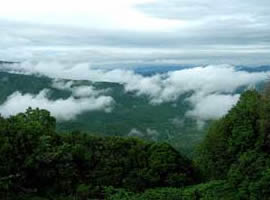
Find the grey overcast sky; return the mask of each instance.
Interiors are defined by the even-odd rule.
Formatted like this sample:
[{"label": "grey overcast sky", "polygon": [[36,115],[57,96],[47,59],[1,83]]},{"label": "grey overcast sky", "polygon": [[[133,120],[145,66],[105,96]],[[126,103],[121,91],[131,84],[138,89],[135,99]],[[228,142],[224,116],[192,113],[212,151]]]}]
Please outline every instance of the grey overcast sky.
[{"label": "grey overcast sky", "polygon": [[0,10],[0,60],[14,60],[18,61],[33,60],[48,60],[74,62],[88,62],[100,66],[113,65],[168,64],[224,64],[263,65],[270,64],[270,0],[115,0],[111,1],[105,0],[12,0],[6,1],[2,0]]}]

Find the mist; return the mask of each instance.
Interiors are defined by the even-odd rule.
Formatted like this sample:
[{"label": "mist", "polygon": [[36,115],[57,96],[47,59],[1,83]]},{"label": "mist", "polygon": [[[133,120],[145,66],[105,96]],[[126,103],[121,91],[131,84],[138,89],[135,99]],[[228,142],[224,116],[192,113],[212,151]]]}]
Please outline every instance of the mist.
[{"label": "mist", "polygon": [[[236,91],[240,88],[248,88],[253,86],[268,79],[270,72],[250,72],[239,70],[234,66],[230,65],[211,65],[188,68],[150,76],[145,76],[135,73],[133,70],[120,68],[109,69],[92,67],[89,63],[79,63],[79,64],[55,62],[39,62],[37,63],[25,62],[20,64],[9,65],[9,72],[18,72],[27,74],[47,76],[54,79],[53,87],[64,90],[68,90],[72,92],[73,97],[68,100],[62,100],[66,103],[71,103],[72,113],[67,119],[70,119],[85,110],[91,111],[97,109],[106,110],[112,101],[112,97],[106,95],[106,90],[97,91],[91,86],[72,87],[72,80],[88,80],[94,82],[112,82],[122,84],[126,93],[131,92],[136,96],[145,96],[148,100],[149,104],[156,105],[164,103],[175,103],[179,97],[187,93],[192,93],[185,100],[191,104],[192,108],[185,115],[201,121],[218,119],[224,115],[237,103],[239,96]],[[36,106],[43,105],[61,119],[65,118],[64,115],[58,114],[61,111],[55,111],[54,103],[46,100],[46,93],[42,92],[37,96],[25,95],[17,93],[8,99],[1,108],[1,111],[8,106],[12,107],[14,99],[19,102],[23,102],[25,99],[33,101]],[[29,105],[22,103],[22,109],[17,109],[21,111]],[[71,80],[68,82],[56,81],[59,79],[66,79]],[[91,102],[93,105],[86,106],[86,102]],[[79,100],[71,99],[75,97],[79,97]],[[56,101],[55,105],[60,103]],[[78,106],[74,105],[78,102]],[[16,113],[13,110],[12,114]]]},{"label": "mist", "polygon": [[66,121],[76,119],[77,116],[85,112],[97,111],[106,112],[112,112],[114,105],[114,99],[109,96],[101,95],[101,91],[95,90],[90,87],[77,87],[73,89],[74,95],[66,99],[50,100],[50,89],[45,89],[41,91],[37,94],[23,94],[18,91],[9,96],[5,102],[0,106],[0,112],[4,117],[8,117],[23,112],[25,112],[28,107],[45,109],[51,112],[51,114],[55,117],[60,121]]}]

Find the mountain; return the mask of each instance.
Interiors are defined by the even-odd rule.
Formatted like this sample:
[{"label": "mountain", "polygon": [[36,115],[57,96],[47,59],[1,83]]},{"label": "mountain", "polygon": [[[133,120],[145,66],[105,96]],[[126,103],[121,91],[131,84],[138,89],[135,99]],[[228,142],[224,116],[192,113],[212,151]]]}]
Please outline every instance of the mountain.
[{"label": "mountain", "polygon": [[[92,86],[99,90],[108,90],[106,94],[112,97],[115,102],[112,112],[97,111],[85,112],[80,114],[74,119],[66,121],[59,121],[57,124],[57,130],[65,132],[69,132],[79,130],[98,135],[115,136],[127,136],[129,135],[138,136],[145,139],[157,141],[164,141],[168,142],[178,149],[183,151],[187,154],[192,155],[192,147],[202,139],[204,130],[198,130],[196,120],[185,117],[186,111],[190,109],[189,103],[184,100],[189,94],[182,95],[175,103],[165,103],[157,105],[151,105],[146,96],[138,96],[131,92],[125,93],[123,85],[117,83],[99,82],[93,83],[89,81],[73,81],[73,84],[79,86]],[[72,91],[57,89],[53,85],[54,80],[46,77],[41,77],[29,75],[17,74],[13,74],[4,72],[0,72],[0,104],[4,103],[10,95],[19,90],[22,94],[36,94],[45,89],[50,89],[49,99],[53,100],[62,99],[67,99],[72,95]],[[62,80],[68,82],[68,80]]]},{"label": "mountain", "polygon": [[17,63],[19,62],[6,61],[1,61],[0,59],[0,65],[7,64],[12,64]]},{"label": "mountain", "polygon": [[85,200],[89,198],[100,199],[104,198],[104,189],[109,187],[124,188],[134,191],[142,191],[147,188],[156,187],[166,187],[170,186],[174,187],[190,185],[198,182],[199,178],[191,160],[183,156],[168,144],[162,143],[147,142],[137,138],[113,137],[100,137],[83,134],[79,132],[68,134],[57,133],[55,129],[56,120],[52,117],[48,111],[39,109],[27,109],[26,113],[22,113],[5,119],[0,116],[0,199],[40,199],[33,196],[45,196],[51,199],[58,199],[62,196],[66,198],[76,193],[76,199]]},{"label": "mountain", "polygon": [[[48,90],[47,95],[49,100],[54,101],[61,99],[66,100],[73,96],[73,92],[70,88],[83,87],[93,87],[97,93],[101,92],[103,96],[108,96],[112,98],[114,102],[111,110],[107,111],[103,109],[79,112],[76,117],[66,120],[58,120],[57,125],[57,130],[62,132],[83,131],[92,134],[102,136],[135,136],[152,141],[160,141],[167,142],[186,155],[190,157],[194,155],[194,147],[201,142],[211,121],[204,121],[203,128],[200,128],[196,119],[186,116],[187,111],[192,110],[192,105],[186,99],[192,95],[192,91],[184,93],[174,102],[170,102],[158,104],[150,104],[147,96],[125,91],[124,85],[118,83],[82,81],[70,80],[57,80],[65,84],[71,84],[69,89],[56,87],[54,86],[55,80],[44,76],[40,76],[19,74],[15,74],[2,71],[0,74],[0,105],[4,103],[8,97],[16,92],[20,92],[21,95],[31,94],[32,95],[38,95],[41,91]],[[164,73],[176,70],[190,68],[191,66],[175,67],[177,66],[167,67],[163,67],[158,68],[144,67],[136,68],[135,71],[146,76],[157,73]],[[242,71],[255,70],[254,68],[239,66],[237,70]],[[239,87],[234,94],[240,94],[247,88],[245,87]],[[267,69],[266,65],[255,69],[258,73]],[[261,82],[257,87],[262,88]],[[60,109],[71,109],[69,107]]]},{"label": "mountain", "polygon": [[270,66],[266,65],[261,65],[263,66],[252,67],[242,66],[238,66],[236,67],[237,69],[238,70],[250,72],[266,72],[270,70]]},{"label": "mountain", "polygon": [[262,94],[253,89],[243,92],[237,104],[222,118],[211,125],[205,137],[197,149],[198,153],[193,160],[187,158],[166,143],[145,141],[132,137],[101,137],[79,132],[68,133],[64,134],[55,130],[56,120],[47,110],[30,108],[25,112],[6,118],[0,117],[0,198],[14,200],[32,200],[36,199],[49,200],[73,199],[84,200],[92,199],[115,200],[182,200],[205,199],[214,200],[257,199],[268,200],[270,196],[269,188],[270,172],[270,140],[269,134],[270,120],[269,85]]}]

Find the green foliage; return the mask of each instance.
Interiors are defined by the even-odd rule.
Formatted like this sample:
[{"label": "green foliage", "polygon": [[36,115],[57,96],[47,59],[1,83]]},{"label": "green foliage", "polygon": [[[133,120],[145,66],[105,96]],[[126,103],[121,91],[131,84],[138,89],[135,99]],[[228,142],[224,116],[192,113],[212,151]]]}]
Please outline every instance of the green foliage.
[{"label": "green foliage", "polygon": [[[26,112],[6,119],[0,116],[0,198],[10,200],[45,200],[49,199],[64,200],[85,200],[93,198],[112,200],[191,200],[195,199],[212,200],[220,199],[229,200],[261,199],[266,200],[270,199],[270,94],[268,89],[262,94],[254,90],[244,91],[239,101],[222,119],[212,123],[204,140],[199,147],[195,164],[177,151],[169,144],[130,137],[126,138],[112,135],[124,135],[132,128],[146,129],[151,128],[165,133],[154,139],[158,141],[168,141],[179,149],[187,151],[200,141],[195,139],[196,134],[186,134],[190,131],[194,131],[194,121],[188,120],[184,122],[189,124],[188,128],[174,127],[168,120],[177,115],[181,116],[186,110],[176,111],[169,103],[158,107],[148,105],[146,98],[135,98],[133,93],[123,97],[123,87],[117,84],[101,83],[94,85],[102,89],[109,87],[113,88],[114,97],[119,103],[116,107],[117,113],[104,114],[97,112],[90,116],[86,113],[80,115],[77,121],[56,124],[55,119],[45,110],[29,108]],[[50,79],[42,78],[35,80],[25,76],[23,82],[31,83],[31,80],[39,84],[30,84],[22,88],[24,93],[31,91],[37,92],[52,83]],[[69,97],[69,93],[52,89],[52,98]],[[106,137],[98,137],[90,134],[72,131],[76,129],[98,132],[103,132]],[[5,100],[4,96],[13,93],[12,89],[6,87],[0,97],[0,102]],[[14,89],[19,81],[16,75],[10,75],[10,79],[14,80]],[[69,133],[58,134],[56,130],[69,130]],[[136,106],[136,111],[132,112],[128,108]],[[176,134],[180,129],[187,135]],[[0,89],[5,86],[2,79]],[[177,104],[183,104],[181,98]],[[195,166],[200,167],[200,173]],[[144,139],[151,139],[146,135]],[[169,122],[161,124],[164,120]],[[204,179],[208,181],[203,183]]]},{"label": "green foliage", "polygon": [[236,188],[239,199],[269,199],[269,183],[267,182],[269,174],[270,158],[269,149],[270,103],[269,95],[261,94],[254,90],[250,90],[243,93],[237,105],[223,118],[213,124],[199,150],[199,154],[197,162],[208,179],[227,179],[232,188]]},{"label": "green foliage", "polygon": [[173,148],[169,144],[161,143],[145,142],[136,138],[110,137],[99,137],[77,132],[73,132],[69,134],[57,134],[55,131],[55,119],[45,110],[34,109],[29,108],[25,113],[21,113],[6,119],[1,118],[0,139],[1,144],[0,149],[0,195],[5,196],[12,194],[21,193],[26,195],[30,193],[34,195],[49,198],[56,195],[69,196],[76,196],[76,198],[83,200],[93,197],[103,198],[103,192],[105,187],[111,186],[119,188],[125,188],[137,192],[142,191],[148,188],[173,186],[176,187],[194,184],[197,180],[197,173],[191,161],[181,155]]},{"label": "green foliage", "polygon": [[235,200],[239,199],[235,190],[231,187],[224,181],[213,181],[206,183],[197,185],[183,188],[163,188],[151,189],[147,190],[143,193],[134,193],[123,190],[122,189],[118,190],[111,190],[107,193],[106,200],[200,200],[221,200],[219,199],[228,200]]},{"label": "green foliage", "polygon": [[224,117],[218,121],[214,123],[212,127],[209,130],[208,134],[203,142],[200,147],[200,154],[197,162],[200,164],[204,172],[207,172],[209,179],[222,179],[226,177],[228,172],[231,165],[238,160],[242,153],[256,148],[257,141],[260,136],[259,134],[260,110],[260,94],[256,91],[246,91],[241,97],[237,105]]},{"label": "green foliage", "polygon": [[76,194],[77,198],[82,200],[86,200],[90,197],[91,193],[91,186],[83,184],[82,184],[78,185],[78,186],[76,190]]}]

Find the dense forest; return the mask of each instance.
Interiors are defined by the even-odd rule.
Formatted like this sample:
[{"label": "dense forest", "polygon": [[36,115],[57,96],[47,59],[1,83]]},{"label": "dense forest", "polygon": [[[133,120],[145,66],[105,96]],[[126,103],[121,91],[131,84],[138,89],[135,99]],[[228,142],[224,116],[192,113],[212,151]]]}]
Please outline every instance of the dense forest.
[{"label": "dense forest", "polygon": [[61,133],[56,131],[56,121],[47,110],[33,109],[29,108],[26,112],[7,118],[0,117],[0,191],[1,199],[37,200],[62,199],[79,200],[96,199],[119,200],[141,200],[224,199],[238,200],[245,199],[270,199],[270,91],[268,87],[262,94],[254,90],[249,90],[243,93],[237,105],[232,108],[226,116],[211,125],[203,142],[198,146],[196,156],[191,160],[182,155],[168,144],[151,142],[132,137],[99,137],[75,131],[68,133]]}]

